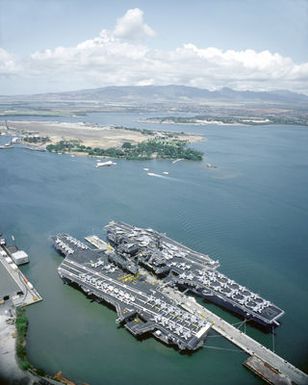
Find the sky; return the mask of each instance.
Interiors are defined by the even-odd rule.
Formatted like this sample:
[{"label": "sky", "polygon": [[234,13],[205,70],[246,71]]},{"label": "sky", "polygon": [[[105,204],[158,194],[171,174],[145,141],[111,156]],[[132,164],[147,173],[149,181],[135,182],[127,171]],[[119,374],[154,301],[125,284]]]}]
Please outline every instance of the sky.
[{"label": "sky", "polygon": [[117,85],[156,85],[177,84],[212,89],[228,87],[240,90],[268,90],[285,89],[308,94],[308,0],[158,0],[154,1],[104,0],[0,0],[0,94],[26,94],[42,92],[54,92]]}]

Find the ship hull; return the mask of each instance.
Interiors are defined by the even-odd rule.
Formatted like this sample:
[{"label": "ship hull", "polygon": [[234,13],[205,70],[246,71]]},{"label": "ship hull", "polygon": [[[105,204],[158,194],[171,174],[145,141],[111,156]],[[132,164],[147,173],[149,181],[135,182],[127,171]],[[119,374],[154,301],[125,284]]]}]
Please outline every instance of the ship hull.
[{"label": "ship hull", "polygon": [[254,316],[253,314],[250,314],[241,309],[236,306],[234,306],[231,302],[227,301],[220,297],[214,294],[215,295],[202,295],[202,298],[208,302],[215,304],[224,309],[226,309],[234,314],[250,321],[262,328],[263,330],[268,331],[269,331],[274,327],[278,326],[278,323],[272,321],[266,322],[266,321]]}]

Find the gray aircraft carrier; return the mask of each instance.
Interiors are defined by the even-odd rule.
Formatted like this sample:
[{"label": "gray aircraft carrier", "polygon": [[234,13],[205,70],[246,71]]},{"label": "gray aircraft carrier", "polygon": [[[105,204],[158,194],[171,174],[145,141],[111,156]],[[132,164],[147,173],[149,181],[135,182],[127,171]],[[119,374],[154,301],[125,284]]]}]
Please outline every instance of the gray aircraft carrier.
[{"label": "gray aircraft carrier", "polygon": [[279,325],[277,320],[285,313],[279,307],[219,272],[217,270],[220,262],[212,260],[209,256],[194,251],[182,245],[162,234],[150,229],[139,228],[120,222],[111,221],[106,227],[108,240],[114,248],[117,254],[123,260],[135,265],[136,272],[140,265],[151,271],[168,283],[181,289],[188,290],[208,300],[232,311],[265,327],[271,327]]},{"label": "gray aircraft carrier", "polygon": [[[205,318],[191,313],[183,308],[160,290],[159,285],[148,281],[145,276],[137,272],[139,267],[132,261],[115,252],[111,247],[91,248],[86,244],[66,234],[60,234],[52,238],[54,246],[65,258],[58,269],[59,274],[65,282],[76,286],[99,302],[105,302],[111,305],[116,309],[118,316],[117,322],[125,327],[135,336],[150,334],[165,343],[176,346],[179,350],[192,351],[202,346],[211,325]],[[104,242],[94,236],[92,242],[98,247]]]}]

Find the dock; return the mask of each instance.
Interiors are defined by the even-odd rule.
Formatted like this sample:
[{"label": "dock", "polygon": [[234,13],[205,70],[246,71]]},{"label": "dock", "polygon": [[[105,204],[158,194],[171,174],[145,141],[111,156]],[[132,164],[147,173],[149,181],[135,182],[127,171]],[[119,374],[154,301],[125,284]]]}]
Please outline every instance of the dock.
[{"label": "dock", "polygon": [[251,356],[244,362],[244,366],[251,370],[252,371],[266,382],[272,385],[292,385],[292,384],[289,379],[282,374],[274,368],[269,365],[258,357],[256,356]]},{"label": "dock", "polygon": [[[11,263],[7,262],[6,258],[11,257],[10,253],[6,247],[3,244],[0,248],[0,262],[3,274],[7,273],[7,279],[9,284],[9,288],[14,294],[11,298],[12,303],[16,307],[21,307],[30,305],[37,302],[42,301],[42,297],[29,281],[27,278],[16,265]],[[15,290],[14,285],[16,288]]]},{"label": "dock", "polygon": [[303,372],[278,355],[221,318],[197,303],[194,298],[183,294],[177,290],[167,286],[162,289],[164,293],[168,295],[172,298],[187,311],[205,318],[212,323],[212,329],[223,336],[242,350],[249,354],[251,359],[243,363],[246,367],[252,370],[270,384],[277,385],[293,384],[300,385],[308,385],[308,376]]}]

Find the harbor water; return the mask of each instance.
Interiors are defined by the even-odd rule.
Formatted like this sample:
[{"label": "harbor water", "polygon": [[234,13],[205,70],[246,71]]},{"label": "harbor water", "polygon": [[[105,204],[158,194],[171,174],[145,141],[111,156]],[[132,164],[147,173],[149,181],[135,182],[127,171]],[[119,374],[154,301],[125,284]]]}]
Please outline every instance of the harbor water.
[{"label": "harbor water", "polygon": [[[308,240],[308,128],[299,126],[194,126],[158,125],[142,123],[142,116],[133,113],[88,115],[83,120],[124,126],[192,132],[204,135],[207,139],[194,145],[206,154],[203,162],[180,161],[174,164],[169,160],[135,161],[117,160],[117,166],[96,169],[96,159],[46,153],[13,148],[0,150],[0,230],[9,238],[14,235],[19,247],[29,252],[31,263],[21,268],[45,300],[26,309],[30,321],[27,343],[29,359],[36,366],[52,374],[60,370],[70,379],[95,385],[158,385],[162,384],[193,385],[254,385],[263,382],[241,365],[248,356],[222,338],[213,334],[209,336],[204,347],[191,355],[182,354],[152,338],[138,341],[125,330],[115,325],[116,313],[110,308],[91,302],[80,292],[63,284],[57,273],[57,268],[62,259],[52,247],[50,237],[59,232],[67,232],[79,238],[93,234],[104,236],[103,228],[111,219],[120,220],[143,227],[151,227],[192,248],[208,254],[221,262],[220,271],[260,294],[285,310],[280,327],[276,329],[275,338],[248,325],[247,332],[268,347],[274,346],[276,352],[301,369],[308,366],[307,298]],[[240,322],[239,318],[210,304],[204,305],[232,323]],[[158,176],[148,176],[145,167]],[[208,162],[218,168],[207,168]]]}]

